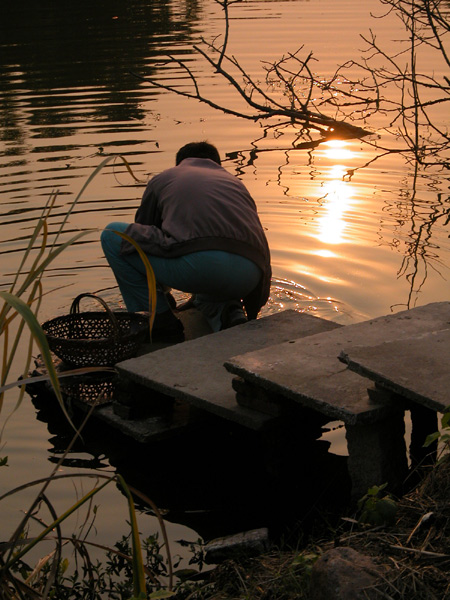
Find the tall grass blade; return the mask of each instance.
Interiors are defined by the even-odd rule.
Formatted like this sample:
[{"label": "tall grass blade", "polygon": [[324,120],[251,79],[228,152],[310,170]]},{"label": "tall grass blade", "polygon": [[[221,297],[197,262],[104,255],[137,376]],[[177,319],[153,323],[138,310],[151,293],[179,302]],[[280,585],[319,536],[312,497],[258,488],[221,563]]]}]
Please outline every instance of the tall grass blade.
[{"label": "tall grass blade", "polygon": [[[12,346],[9,350],[9,358],[2,371],[2,376],[1,385],[5,383],[13,362],[23,330],[26,321],[22,321],[19,326]],[[39,280],[34,284],[26,305],[30,306],[35,302],[37,302],[37,307],[35,311],[35,315],[37,313],[41,302],[42,292],[42,286]],[[31,361],[31,346],[27,356],[27,363],[23,372],[24,377],[28,371],[29,365]],[[7,328],[10,323],[19,313],[15,313],[4,321]]]},{"label": "tall grass blade", "polygon": [[[50,376],[48,375],[39,375],[27,377],[11,382],[0,387],[0,394],[15,387],[47,381],[50,381]],[[103,367],[83,367],[58,373],[58,379],[61,379],[100,371],[115,372],[114,367],[109,367],[105,366]]]},{"label": "tall grass blade", "polygon": [[85,230],[80,232],[54,250],[50,252],[47,256],[34,271],[30,272],[16,293],[16,296],[21,296],[30,285],[42,274],[52,261],[56,259],[67,247],[73,244],[82,237],[93,231],[94,230]]},{"label": "tall grass blade", "polygon": [[13,293],[18,280],[23,270],[25,264],[34,246],[34,244],[41,230],[44,229],[43,243],[41,243],[41,249],[35,262],[37,262],[42,255],[46,245],[48,236],[47,218],[48,218],[55,203],[58,192],[53,191],[50,196],[41,214],[41,216],[31,236],[28,244],[25,250],[20,264],[16,272],[16,274],[12,284],[9,290],[10,293]]},{"label": "tall grass blade", "polygon": [[123,161],[127,169],[133,178],[137,181],[138,180],[134,175],[128,162],[121,156],[111,155],[104,159],[95,169],[90,175],[83,185],[81,189],[75,198],[72,202],[69,209],[66,214],[60,226],[59,231],[54,240],[53,245],[54,246],[59,236],[62,232],[70,216],[79,200],[88,186],[91,182],[104,167],[110,162],[119,158]]},{"label": "tall grass blade", "polygon": [[83,185],[81,189],[75,198],[72,202],[69,209],[67,211],[63,220],[60,225],[58,233],[57,233],[53,242],[52,248],[55,247],[56,243],[77,203],[87,187],[96,176],[109,162],[116,157],[112,155],[103,160],[94,170],[89,176]]},{"label": "tall grass blade", "polygon": [[20,314],[28,326],[32,335],[38,346],[56,396],[65,415],[69,422],[73,425],[66,410],[62,399],[58,376],[53,363],[51,354],[46,337],[34,314],[28,305],[18,297],[7,292],[0,292],[0,297]]},{"label": "tall grass blade", "polygon": [[128,162],[123,156],[119,155],[118,158],[120,158],[123,162],[127,170],[133,179],[138,183],[142,183],[134,174],[132,170],[131,166]]},{"label": "tall grass blade", "polygon": [[137,242],[126,234],[113,229],[112,231],[134,246],[143,262],[146,270],[148,288],[149,292],[149,302],[150,324],[150,340],[151,338],[151,333],[156,312],[156,304],[157,296],[155,275],[151,265],[146,255]]},{"label": "tall grass blade", "polygon": [[[72,446],[69,446],[69,450],[66,450],[62,458],[57,464],[50,476],[45,477],[22,484],[0,495],[0,502],[9,497],[26,489],[42,484],[44,484],[44,488],[48,488],[48,484],[54,481],[65,479],[73,479],[75,476],[79,478],[85,478],[106,479],[110,479],[110,475],[105,475],[101,473],[87,473],[83,472],[74,474],[72,473],[56,474],[59,467],[60,467]],[[40,496],[43,491],[42,489],[38,495]]]},{"label": "tall grass blade", "polygon": [[147,598],[145,578],[144,568],[139,533],[136,517],[135,507],[131,492],[122,476],[117,473],[117,478],[127,497],[128,502],[131,528],[133,560],[133,590],[134,596],[132,600],[143,599]]},{"label": "tall grass blade", "polygon": [[[13,293],[18,280],[22,272],[29,255],[33,248],[34,244],[40,233],[43,228],[46,227],[46,223],[44,219],[40,219],[37,224],[29,241],[28,245],[23,254],[21,262],[17,270],[13,281],[8,292]],[[42,243],[41,245],[41,251],[42,249]]]},{"label": "tall grass blade", "polygon": [[169,584],[169,589],[171,590],[173,586],[173,567],[170,548],[169,541],[166,528],[160,511],[153,501],[147,496],[135,488],[130,486],[130,489],[134,494],[140,498],[146,503],[150,505],[157,518],[160,525],[163,538],[166,549],[167,555],[168,568]]},{"label": "tall grass blade", "polygon": [[56,528],[60,524],[65,520],[85,503],[112,481],[116,478],[112,477],[98,487],[91,490],[84,496],[48,526],[28,544],[21,550],[14,554],[0,570],[7,570],[25,555],[37,544]]},{"label": "tall grass blade", "polygon": [[[7,367],[2,373],[2,384],[5,382],[10,370],[12,363],[25,323],[26,322],[22,320],[17,331],[13,346],[11,350]],[[11,417],[21,405],[25,391],[25,387],[21,379],[16,383],[20,388],[19,395],[13,409],[5,419],[0,431],[0,440],[2,439],[4,430]],[[23,368],[23,373],[22,377],[26,376],[29,370],[31,364],[33,347],[33,338],[31,334],[28,344],[28,348],[25,357],[25,364]],[[4,388],[4,384],[0,389],[0,413],[3,406]]]},{"label": "tall grass blade", "polygon": [[[45,492],[50,483],[56,479],[61,478],[57,476],[57,473],[64,461],[66,457],[70,452],[77,439],[81,436],[81,432],[91,415],[94,407],[91,407],[79,428],[76,432],[68,446],[56,464],[50,476],[41,481],[33,482],[32,484],[28,483],[25,487],[29,487],[38,483],[44,483],[42,488],[33,501],[29,509],[25,513],[23,518],[17,527],[14,533],[10,539],[13,543],[13,547],[15,546],[25,530],[26,523],[33,514],[35,509],[39,503],[41,497]],[[110,478],[97,473],[96,477],[110,480]],[[15,492],[10,492],[3,495],[1,499]],[[69,475],[69,477],[73,477],[73,475]],[[88,474],[89,477],[92,474]]]}]

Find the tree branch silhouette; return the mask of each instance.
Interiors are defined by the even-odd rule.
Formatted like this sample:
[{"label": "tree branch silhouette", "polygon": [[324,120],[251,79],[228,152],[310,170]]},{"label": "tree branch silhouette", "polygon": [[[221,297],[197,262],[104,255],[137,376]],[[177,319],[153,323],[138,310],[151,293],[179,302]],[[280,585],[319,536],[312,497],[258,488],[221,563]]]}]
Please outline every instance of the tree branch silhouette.
[{"label": "tree branch silhouette", "polygon": [[[289,53],[274,63],[262,63],[265,74],[263,85],[255,81],[241,65],[236,57],[227,53],[229,37],[229,6],[243,0],[215,0],[224,10],[225,31],[223,42],[220,46],[216,40],[211,41],[201,38],[201,43],[194,46],[196,53],[203,58],[215,74],[227,81],[250,110],[239,110],[213,100],[201,91],[199,81],[194,72],[185,61],[169,55],[162,67],[172,64],[178,66],[185,74],[190,83],[190,89],[181,88],[171,81],[153,77],[144,77],[134,73],[134,75],[151,86],[171,92],[179,96],[196,100],[222,112],[256,122],[267,123],[276,118],[285,118],[287,122],[306,131],[315,130],[322,138],[339,137],[362,137],[370,133],[351,122],[342,115],[337,118],[327,115],[322,108],[330,108],[335,112],[333,81],[325,82],[313,75],[310,64],[314,59],[311,51],[304,59],[299,56],[303,46],[293,53]],[[318,89],[329,94],[329,99],[321,98],[318,103],[312,99]],[[283,93],[270,92],[274,82]],[[367,101],[361,97],[354,97],[352,102],[363,103]],[[347,98],[353,97],[348,93]]]}]

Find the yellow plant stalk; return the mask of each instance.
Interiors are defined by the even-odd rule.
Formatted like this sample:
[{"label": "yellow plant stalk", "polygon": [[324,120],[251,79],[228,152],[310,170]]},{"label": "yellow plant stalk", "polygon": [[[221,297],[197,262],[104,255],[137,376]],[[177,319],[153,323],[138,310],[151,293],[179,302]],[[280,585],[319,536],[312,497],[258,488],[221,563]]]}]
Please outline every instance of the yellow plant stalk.
[{"label": "yellow plant stalk", "polygon": [[62,397],[57,373],[53,363],[52,357],[45,334],[42,329],[30,307],[22,300],[18,297],[8,292],[0,292],[0,297],[20,314],[27,325],[32,335],[38,346],[55,393],[63,411],[70,422],[70,418],[66,411]]},{"label": "yellow plant stalk", "polygon": [[[46,268],[68,247],[93,230],[80,232],[56,248],[56,241],[62,233],[65,225],[76,204],[89,183],[106,164],[117,157],[111,156],[104,160],[89,177],[72,203],[63,220],[46,256],[49,235],[47,221],[55,204],[57,192],[52,193],[31,236],[9,291],[0,291],[0,297],[4,303],[0,310],[0,336],[3,336],[3,356],[0,366],[0,412],[4,392],[11,387],[17,385],[22,386],[22,394],[27,381],[36,381],[38,378],[27,378],[26,374],[30,365],[33,341],[37,344],[48,374],[38,379],[49,379],[59,403],[69,422],[71,422],[63,403],[59,381],[59,376],[68,376],[91,371],[96,368],[78,369],[60,375],[56,371],[46,336],[38,322],[37,315],[43,293],[41,279]],[[89,500],[111,481],[118,480],[127,495],[132,532],[133,548],[133,566],[134,596],[135,600],[147,598],[143,561],[133,499],[130,490],[120,475],[110,478],[104,483],[92,490],[55,520],[27,545],[9,557],[0,570],[7,570],[56,527],[83,504]],[[26,361],[26,371],[22,380],[12,383],[6,382],[25,324],[26,324],[31,334]],[[136,242],[125,234],[116,231],[116,233],[135,247],[145,266],[149,291],[149,317],[150,338],[156,311],[156,282],[153,270],[145,254]],[[10,348],[10,324],[18,316],[22,317]],[[12,539],[17,541],[32,511],[31,509],[18,528]],[[32,252],[37,249],[37,253],[34,257],[30,268],[24,268]],[[135,178],[127,161],[120,156],[131,175]],[[54,472],[43,488],[56,476]],[[38,237],[42,236],[39,245],[35,248]],[[33,509],[39,500],[40,494],[33,504]],[[167,537],[162,523],[164,537]],[[35,310],[31,308],[34,304]]]},{"label": "yellow plant stalk", "polygon": [[112,231],[134,246],[143,262],[146,270],[147,280],[149,295],[149,315],[150,341],[151,339],[151,334],[156,312],[156,301],[157,297],[156,286],[156,281],[153,269],[146,255],[137,242],[126,234],[113,229]]}]

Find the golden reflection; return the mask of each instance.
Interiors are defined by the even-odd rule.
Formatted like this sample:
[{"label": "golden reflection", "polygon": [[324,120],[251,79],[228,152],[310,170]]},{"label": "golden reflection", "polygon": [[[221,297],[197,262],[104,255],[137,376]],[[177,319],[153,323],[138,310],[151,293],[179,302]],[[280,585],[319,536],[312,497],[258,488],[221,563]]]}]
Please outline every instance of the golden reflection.
[{"label": "golden reflection", "polygon": [[343,280],[339,276],[335,277],[331,275],[325,273],[321,274],[314,268],[310,268],[305,265],[301,265],[298,269],[298,271],[302,276],[311,277],[311,279],[317,280],[327,284],[338,286],[343,284]]},{"label": "golden reflection", "polygon": [[[324,188],[323,203],[322,208],[325,210],[319,220],[317,239],[326,244],[341,244],[346,240],[344,235],[347,224],[345,220],[345,216],[351,205],[351,201],[353,192],[351,183],[344,180],[344,176],[347,172],[347,168],[339,164],[331,166],[329,173],[329,181],[325,181]],[[345,147],[347,141],[341,140],[333,140],[326,143],[328,147],[325,151],[325,155],[329,158],[335,160],[347,159],[353,157],[353,153]]]},{"label": "golden reflection", "polygon": [[324,151],[324,156],[330,159],[335,160],[343,160],[353,158],[353,152],[346,147],[347,143],[345,140],[330,140],[322,144],[327,148]]},{"label": "golden reflection", "polygon": [[335,258],[337,255],[333,252],[327,249],[319,249],[321,250],[314,251],[313,254],[325,258]]}]

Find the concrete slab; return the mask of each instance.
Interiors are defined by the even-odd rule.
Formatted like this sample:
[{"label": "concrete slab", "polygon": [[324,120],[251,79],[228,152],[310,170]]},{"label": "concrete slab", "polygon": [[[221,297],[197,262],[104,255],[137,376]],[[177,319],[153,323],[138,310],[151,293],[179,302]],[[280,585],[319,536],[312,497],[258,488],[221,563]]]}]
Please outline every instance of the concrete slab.
[{"label": "concrete slab", "polygon": [[127,377],[142,385],[173,397],[185,400],[198,407],[222,417],[256,430],[264,428],[274,418],[238,405],[232,387],[232,375],[222,366],[227,359],[237,354],[267,347],[281,342],[339,328],[338,324],[303,313],[289,310],[246,323],[230,329],[188,341],[119,363],[116,366],[121,376]]},{"label": "concrete slab", "polygon": [[115,413],[111,405],[102,406],[95,410],[94,416],[105,424],[121,431],[122,433],[131,437],[140,443],[147,443],[167,439],[178,433],[185,431],[192,424],[188,413],[181,415],[174,415],[171,413],[164,415],[151,416],[137,420],[123,419]]},{"label": "concrete slab", "polygon": [[294,339],[287,342],[245,354],[241,354],[225,361],[225,366],[231,373],[236,374],[253,384],[291,399],[320,412],[334,419],[342,420],[346,423],[352,425],[370,422],[385,416],[390,407],[380,404],[375,404],[370,401],[367,392],[367,381],[345,367],[337,358],[344,348],[349,353],[354,346],[374,345],[412,337],[424,333],[446,329],[450,327],[450,302],[441,302],[428,305],[344,327],[298,340]]},{"label": "concrete slab", "polygon": [[385,388],[435,411],[442,412],[450,405],[450,329],[441,330],[391,342],[386,342],[376,346],[353,347],[342,351],[340,358],[348,367],[352,371],[366,377]]}]

